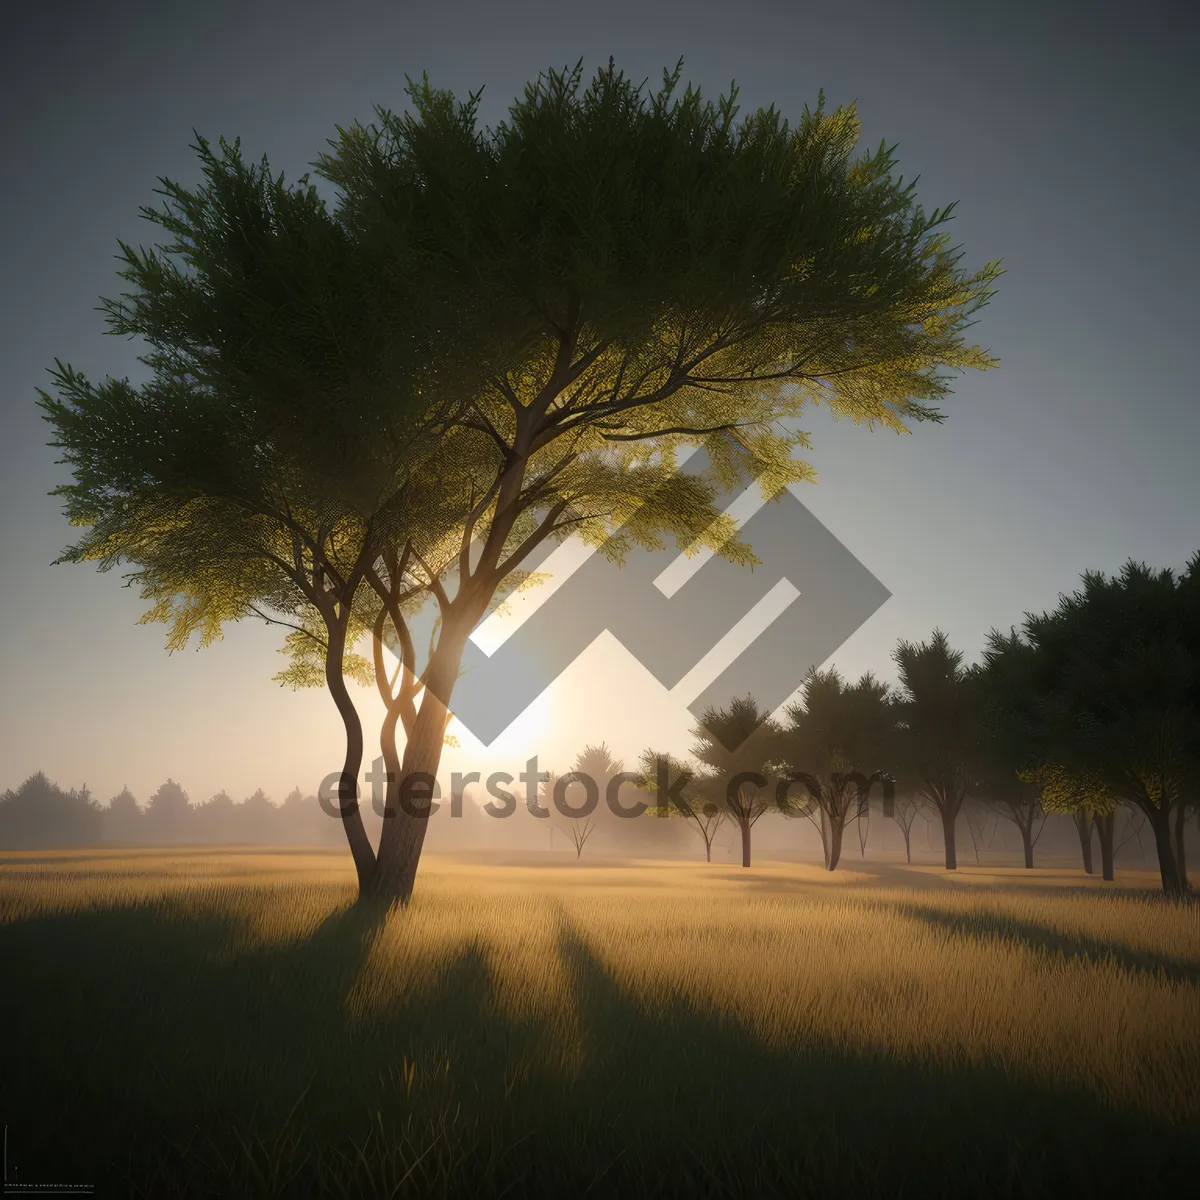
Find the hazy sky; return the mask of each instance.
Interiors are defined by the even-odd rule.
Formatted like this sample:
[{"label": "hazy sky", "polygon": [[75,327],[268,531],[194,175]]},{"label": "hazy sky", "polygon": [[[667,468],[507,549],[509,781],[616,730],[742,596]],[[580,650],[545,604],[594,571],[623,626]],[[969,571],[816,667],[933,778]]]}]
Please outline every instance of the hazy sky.
[{"label": "hazy sky", "polygon": [[[406,73],[464,93],[485,84],[482,119],[490,123],[538,71],[584,59],[588,73],[610,56],[640,81],[685,56],[685,76],[711,94],[738,80],[744,109],[773,102],[792,117],[823,88],[831,104],[857,100],[868,146],[886,136],[927,207],[959,201],[954,231],[972,266],[1000,256],[1008,272],[973,333],[1002,360],[998,371],[961,380],[944,423],[903,438],[809,417],[819,478],[801,497],[893,594],[833,659],[847,671],[891,674],[889,654],[898,636],[924,637],[938,624],[973,657],[988,630],[1050,605],[1087,567],[1113,569],[1129,556],[1176,567],[1200,546],[1199,420],[1193,359],[1200,304],[1197,220],[1200,10],[1193,4],[767,2],[451,3],[70,3],[4,4],[0,54],[3,136],[0,242],[0,532],[3,590],[0,789],[41,767],[65,785],[86,782],[104,799],[126,782],[142,800],[170,773],[199,800],[224,787],[239,797],[262,785],[278,799],[297,782],[308,791],[340,764],[339,721],[325,693],[292,694],[273,684],[279,636],[249,623],[212,650],[166,655],[162,627],[135,625],[143,605],[114,575],[50,563],[71,534],[48,492],[61,478],[33,400],[56,355],[93,377],[130,372],[136,347],[104,335],[96,298],[117,293],[115,240],[145,241],[152,231],[137,215],[161,175],[194,182],[191,132],[242,137],[246,151],[295,177],[322,148],[336,125],[370,117],[373,104],[400,107]],[[585,741],[606,740],[630,758],[650,739],[684,749],[688,715],[605,638],[490,752],[467,741],[448,763],[481,769],[528,749],[558,767]]]}]

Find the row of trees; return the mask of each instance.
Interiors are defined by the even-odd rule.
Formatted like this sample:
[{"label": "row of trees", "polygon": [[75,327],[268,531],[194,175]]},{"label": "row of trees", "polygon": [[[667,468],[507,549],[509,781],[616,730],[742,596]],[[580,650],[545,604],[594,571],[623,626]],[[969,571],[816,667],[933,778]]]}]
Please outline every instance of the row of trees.
[{"label": "row of trees", "polygon": [[1038,834],[1047,813],[1071,814],[1079,833],[1085,868],[1091,870],[1092,830],[1098,835],[1104,878],[1112,879],[1116,812],[1123,805],[1137,811],[1153,835],[1164,893],[1180,896],[1189,889],[1184,833],[1200,797],[1200,559],[1198,554],[1180,575],[1130,562],[1115,576],[1087,572],[1079,589],[1042,616],[1027,615],[1020,628],[990,634],[982,661],[970,667],[939,630],[927,642],[900,641],[893,656],[900,683],[895,690],[868,674],[850,684],[834,670],[812,672],[782,721],[773,721],[748,697],[705,713],[697,730],[691,768],[668,753],[647,749],[640,764],[644,787],[689,773],[682,804],[658,806],[696,822],[708,847],[720,821],[731,820],[741,833],[744,866],[750,866],[752,827],[768,810],[811,820],[820,831],[826,867],[836,869],[847,824],[866,819],[873,788],[882,794],[886,813],[900,824],[907,843],[918,808],[935,815],[942,827],[947,869],[956,868],[956,826],[968,800],[988,805],[1017,826],[1030,868]]},{"label": "row of trees", "polygon": [[204,802],[194,805],[180,784],[169,778],[141,807],[127,787],[110,799],[107,805],[99,805],[87,787],[63,789],[39,771],[17,787],[0,794],[0,846],[14,849],[98,844],[102,842],[156,844],[184,842],[225,843],[299,843],[328,842],[336,830],[313,798],[296,789],[278,806],[260,789],[239,803],[223,791]]}]

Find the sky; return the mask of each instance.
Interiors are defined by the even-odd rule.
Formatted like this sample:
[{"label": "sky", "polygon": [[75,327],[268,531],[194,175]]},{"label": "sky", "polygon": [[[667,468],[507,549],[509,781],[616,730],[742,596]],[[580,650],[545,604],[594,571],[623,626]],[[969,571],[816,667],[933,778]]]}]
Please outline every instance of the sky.
[{"label": "sky", "polygon": [[[962,378],[946,405],[947,421],[903,437],[835,422],[819,410],[806,420],[818,482],[796,493],[892,596],[831,658],[842,671],[894,677],[889,657],[898,638],[923,638],[938,626],[973,660],[989,631],[1051,606],[1086,568],[1114,570],[1129,557],[1176,568],[1200,547],[1200,421],[1192,354],[1200,319],[1197,137],[1200,10],[1190,3],[825,3],[791,2],[410,3],[73,3],[5,4],[0,52],[0,601],[0,789],[41,768],[65,786],[86,783],[103,800],[127,784],[142,801],[170,774],[198,801],[224,788],[240,798],[261,786],[278,800],[296,784],[309,791],[340,764],[340,725],[327,694],[281,690],[278,633],[247,622],[211,649],[166,654],[162,627],[136,624],[144,605],[115,573],[51,563],[72,534],[49,490],[63,479],[34,400],[57,356],[95,378],[133,372],[137,346],[105,334],[97,299],[117,294],[117,239],[145,243],[153,234],[137,210],[154,202],[157,177],[196,181],[192,132],[232,138],[295,178],[341,125],[371,118],[374,105],[402,108],[406,74],[462,94],[484,86],[481,121],[494,124],[530,78],[582,58],[587,75],[608,60],[652,86],[683,55],[684,77],[712,96],[737,80],[743,111],[773,103],[792,118],[823,89],[830,104],[857,102],[867,148],[886,138],[926,207],[958,202],[952,230],[969,266],[1004,259],[998,293],[971,333],[1000,359],[999,369]],[[681,752],[687,748],[687,711],[606,634],[490,747],[465,736],[445,766],[486,771],[538,753],[541,765],[562,769],[585,742],[604,741],[630,760],[649,742]],[[364,691],[365,720],[379,714]]]}]

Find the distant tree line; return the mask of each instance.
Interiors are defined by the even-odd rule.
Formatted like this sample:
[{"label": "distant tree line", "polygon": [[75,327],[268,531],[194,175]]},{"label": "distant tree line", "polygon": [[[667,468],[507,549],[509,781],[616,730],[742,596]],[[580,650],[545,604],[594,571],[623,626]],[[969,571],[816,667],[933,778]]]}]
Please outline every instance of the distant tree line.
[{"label": "distant tree line", "polygon": [[111,798],[106,806],[98,803],[87,787],[65,790],[38,771],[16,788],[0,793],[0,847],[20,849],[101,844],[165,844],[188,843],[237,844],[339,844],[341,829],[322,812],[315,796],[306,796],[296,787],[280,805],[272,802],[260,788],[239,803],[223,790],[201,804],[193,804],[181,785],[168,778],[142,807],[127,787]]}]

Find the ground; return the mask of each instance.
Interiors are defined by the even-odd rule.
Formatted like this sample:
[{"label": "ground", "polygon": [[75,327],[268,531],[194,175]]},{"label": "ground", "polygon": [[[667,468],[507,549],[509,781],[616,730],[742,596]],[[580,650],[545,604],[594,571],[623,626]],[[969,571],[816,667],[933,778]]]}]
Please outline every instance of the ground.
[{"label": "ground", "polygon": [[832,875],[806,864],[591,863],[542,854],[502,864],[482,857],[428,857],[411,907],[383,918],[354,909],[348,857],[339,853],[218,849],[0,853],[1,1113],[8,1128],[8,1182],[94,1182],[98,1195],[351,1197],[380,1195],[1005,1196],[1108,1194],[1194,1182],[1200,1167],[1200,936],[1198,909],[1156,896],[1152,874],[1128,872],[1115,888],[1072,870],[941,869],[860,863]]}]

